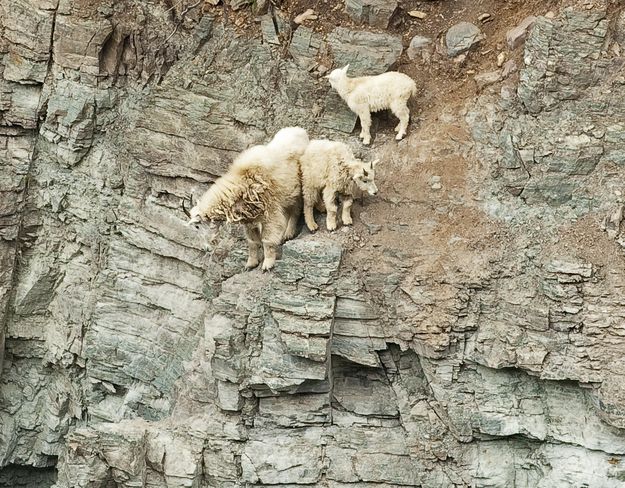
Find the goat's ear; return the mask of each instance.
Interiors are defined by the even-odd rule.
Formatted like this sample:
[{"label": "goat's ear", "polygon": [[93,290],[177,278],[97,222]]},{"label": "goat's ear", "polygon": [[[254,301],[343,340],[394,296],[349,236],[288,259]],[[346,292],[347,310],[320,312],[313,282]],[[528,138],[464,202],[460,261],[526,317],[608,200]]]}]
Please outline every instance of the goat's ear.
[{"label": "goat's ear", "polygon": [[373,170],[376,166],[380,161],[381,160],[377,159],[372,162],[371,163],[371,167]]}]

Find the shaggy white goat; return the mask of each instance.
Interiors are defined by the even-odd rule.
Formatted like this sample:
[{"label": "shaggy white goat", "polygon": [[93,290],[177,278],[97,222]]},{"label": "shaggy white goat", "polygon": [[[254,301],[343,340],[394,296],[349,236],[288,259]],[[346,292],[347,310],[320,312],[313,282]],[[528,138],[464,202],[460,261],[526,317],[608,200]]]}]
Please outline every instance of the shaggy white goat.
[{"label": "shaggy white goat", "polygon": [[300,160],[300,164],[302,175],[302,191],[304,203],[304,216],[307,227],[312,231],[317,230],[318,226],[314,220],[313,207],[319,208],[320,196],[327,212],[326,221],[327,229],[331,231],[336,229],[337,225],[336,217],[338,208],[336,202],[337,193],[342,196],[342,221],[344,225],[352,225],[351,208],[353,201],[353,182],[362,190],[374,196],[378,190],[374,182],[376,161],[369,163],[365,163],[355,157],[349,147],[344,143],[325,140],[311,140]]},{"label": "shaggy white goat", "polygon": [[390,109],[400,122],[395,129],[397,133],[396,139],[400,140],[405,136],[410,116],[407,104],[410,97],[416,94],[416,83],[407,75],[397,72],[389,72],[374,76],[368,76],[349,78],[347,75],[349,64],[342,68],[333,70],[327,77],[331,85],[352,110],[360,118],[361,130],[360,136],[363,140],[363,144],[368,145],[370,141],[371,112],[375,112],[383,110]]},{"label": "shaggy white goat", "polygon": [[264,253],[262,269],[266,271],[274,266],[278,247],[283,241],[291,238],[295,235],[297,222],[301,211],[301,187],[299,173],[299,159],[307,147],[309,140],[305,130],[297,127],[288,127],[280,130],[267,145],[254,146],[241,153],[234,161],[227,173],[215,181],[191,210],[189,224],[207,221],[215,223],[228,222],[239,222],[245,225],[249,253],[246,268],[250,269],[259,265],[259,253],[262,245]]}]

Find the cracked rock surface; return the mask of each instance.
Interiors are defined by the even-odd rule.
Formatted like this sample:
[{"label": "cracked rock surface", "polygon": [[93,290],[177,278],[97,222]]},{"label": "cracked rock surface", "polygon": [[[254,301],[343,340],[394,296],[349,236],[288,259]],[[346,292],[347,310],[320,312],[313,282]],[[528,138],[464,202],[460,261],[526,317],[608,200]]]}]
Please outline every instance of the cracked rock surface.
[{"label": "cracked rock surface", "polygon": [[[620,487],[625,483],[625,272],[623,203],[625,160],[624,14],[610,1],[582,8],[564,0],[555,16],[536,15],[524,45],[508,53],[520,70],[474,89],[463,69],[490,73],[494,68],[479,50],[469,50],[461,64],[449,58],[434,32],[422,32],[433,43],[426,56],[405,52],[415,37],[400,16],[416,2],[337,2],[348,20],[324,23],[324,17],[298,26],[290,22],[301,6],[227,1],[227,7],[181,2],[42,0],[0,0],[0,317],[3,363],[0,379],[0,487],[74,488],[189,487],[199,488],[280,487]],[[245,147],[267,141],[281,126],[304,126],[313,137],[345,141],[365,160],[382,159],[376,177],[381,194],[354,201],[354,225],[329,234],[324,227],[285,243],[273,273],[243,272],[247,252],[242,230],[234,225],[215,231],[187,227],[180,205],[190,194],[198,197]],[[359,145],[356,117],[319,75],[350,62],[350,74],[408,71],[423,90],[411,106],[413,117],[406,140],[395,142],[392,116],[374,116],[372,148]],[[480,49],[493,49],[532,9],[516,2],[509,21],[480,26]],[[468,11],[445,26],[474,21],[487,7],[459,1]],[[441,19],[445,2],[425,2],[429,19]]]}]

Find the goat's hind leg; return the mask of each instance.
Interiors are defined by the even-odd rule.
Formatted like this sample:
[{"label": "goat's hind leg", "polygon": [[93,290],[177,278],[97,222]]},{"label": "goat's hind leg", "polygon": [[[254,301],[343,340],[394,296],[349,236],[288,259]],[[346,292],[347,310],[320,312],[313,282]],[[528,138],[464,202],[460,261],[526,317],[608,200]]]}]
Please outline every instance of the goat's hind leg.
[{"label": "goat's hind leg", "polygon": [[257,224],[245,224],[245,228],[246,236],[248,244],[248,259],[245,265],[246,269],[252,269],[258,266],[259,262],[259,253],[262,245],[261,240],[261,236],[259,228]]},{"label": "goat's hind leg", "polygon": [[396,138],[397,140],[401,140],[406,134],[407,128],[409,121],[410,116],[406,101],[396,101],[391,106],[391,110],[395,116],[399,119],[399,122],[395,129],[397,133]]}]

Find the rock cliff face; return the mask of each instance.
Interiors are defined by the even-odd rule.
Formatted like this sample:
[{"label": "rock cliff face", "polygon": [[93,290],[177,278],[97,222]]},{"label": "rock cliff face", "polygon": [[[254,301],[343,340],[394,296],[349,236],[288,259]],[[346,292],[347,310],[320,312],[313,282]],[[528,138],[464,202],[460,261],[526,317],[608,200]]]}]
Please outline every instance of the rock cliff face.
[{"label": "rock cliff face", "polygon": [[[289,21],[305,9],[299,2],[210,5],[215,2],[47,0],[0,0],[0,321],[4,353],[0,387],[0,487],[218,487],[261,486],[386,487],[617,487],[625,485],[625,242],[623,188],[625,173],[625,16],[616,3],[551,2],[555,17],[531,2],[511,2],[509,16],[495,11],[497,2],[425,2],[420,6],[442,34],[409,59],[404,50],[425,21],[405,15],[419,2],[374,1],[312,2],[321,18],[298,25]],[[380,197],[357,200],[354,228],[311,235],[305,230],[285,246],[274,273],[243,272],[246,251],[241,229],[229,227],[218,234],[186,227],[180,204],[188,195],[200,195],[239,152],[287,125],[302,125],[314,136],[347,141],[365,158],[381,157]],[[407,140],[395,143],[389,120],[379,116],[372,149],[358,145],[355,117],[319,75],[349,62],[351,74],[380,73],[397,66],[422,82]],[[505,46],[505,32],[529,14],[538,15],[523,47],[506,54],[518,65],[479,79],[479,97],[469,74],[489,69],[489,52]],[[496,19],[482,27],[481,47],[449,60],[443,34],[454,22],[475,20],[489,7]]]}]

